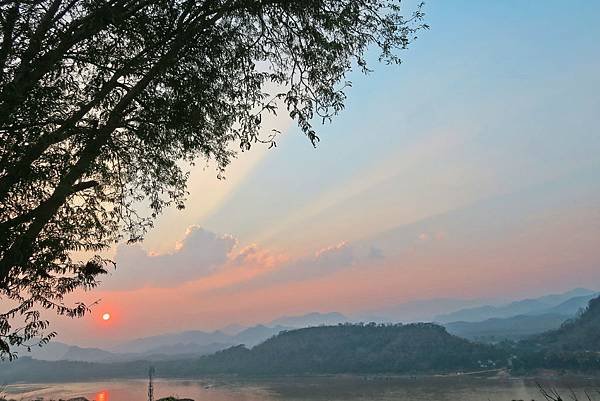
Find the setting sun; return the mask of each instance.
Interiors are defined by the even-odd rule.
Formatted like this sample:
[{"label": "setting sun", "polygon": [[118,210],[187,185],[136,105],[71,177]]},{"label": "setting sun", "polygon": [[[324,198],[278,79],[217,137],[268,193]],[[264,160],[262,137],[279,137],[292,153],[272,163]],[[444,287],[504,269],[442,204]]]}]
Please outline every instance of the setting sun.
[{"label": "setting sun", "polygon": [[423,401],[600,401],[600,45],[600,0],[494,1],[470,0],[0,0],[0,401]]}]

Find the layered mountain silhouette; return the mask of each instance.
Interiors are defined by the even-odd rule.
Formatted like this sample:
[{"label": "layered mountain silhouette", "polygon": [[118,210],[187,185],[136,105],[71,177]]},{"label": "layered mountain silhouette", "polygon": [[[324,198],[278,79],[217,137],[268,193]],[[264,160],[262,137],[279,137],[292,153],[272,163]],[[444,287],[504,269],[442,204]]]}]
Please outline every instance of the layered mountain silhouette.
[{"label": "layered mountain silhouette", "polygon": [[533,335],[557,328],[572,316],[559,314],[543,314],[541,315],[520,315],[507,318],[494,318],[485,320],[481,322],[453,322],[444,324],[449,333],[474,341],[494,343],[506,340],[518,341]]},{"label": "layered mountain silhouette", "polygon": [[[396,323],[388,318],[362,315],[351,317],[335,312],[325,313],[314,312],[298,316],[284,316],[266,323],[250,327],[231,325],[219,330],[210,332],[197,330],[178,332],[135,339],[107,349],[79,347],[58,342],[53,342],[30,353],[20,349],[20,356],[30,356],[35,359],[53,361],[61,360],[95,362],[120,362],[140,360],[160,361],[202,356],[234,346],[243,345],[250,348],[263,342],[281,332],[299,328],[311,327],[351,322],[374,322]],[[563,322],[572,318],[598,293],[591,290],[579,288],[560,294],[556,294],[499,305],[482,305],[472,308],[460,308],[480,301],[447,300],[437,299],[426,301],[417,301],[379,311],[373,311],[374,315],[389,316],[390,311],[406,316],[431,315],[435,310],[446,310],[453,306],[459,309],[452,312],[437,316],[436,321],[441,321],[450,334],[476,341],[494,343],[506,340],[520,340],[542,332],[559,328]],[[445,309],[441,307],[446,302]]]},{"label": "layered mountain silhouette", "polygon": [[[200,357],[189,357],[185,359],[156,361],[152,363],[161,377],[195,377],[208,374],[271,375],[292,374],[369,373],[413,373],[454,372],[493,369],[506,363],[506,352],[488,345],[475,343],[449,334],[443,327],[429,323],[404,325],[342,324],[335,326],[322,326],[284,331],[260,344],[251,348],[241,345]],[[32,382],[51,382],[145,377],[149,361],[137,361],[113,363],[98,363],[67,361],[40,361],[29,358],[21,358],[14,362],[0,363],[0,383],[12,383],[21,381]]]},{"label": "layered mountain silhouette", "polygon": [[[148,359],[122,362],[106,363],[71,361],[40,361],[25,357],[13,362],[0,362],[0,379],[1,383],[87,380],[144,377],[148,364],[152,363],[163,377],[195,377],[208,374],[263,375],[326,374],[376,374],[380,373],[411,374],[474,372],[488,372],[503,368],[515,373],[547,369],[572,372],[597,372],[600,366],[600,296],[589,301],[589,306],[576,317],[562,324],[559,328],[535,335],[521,341],[493,345],[475,342],[451,334],[443,327],[433,323],[399,324],[344,324],[285,330],[253,347],[238,345],[203,356],[188,354],[152,362]],[[146,345],[152,342],[146,339]]]},{"label": "layered mountain silhouette", "polygon": [[513,361],[515,371],[528,371],[539,368],[575,372],[598,372],[600,368],[600,296],[589,302],[589,306],[577,317],[564,323],[557,329],[533,336],[517,344],[512,351],[516,357]]},{"label": "layered mountain silhouette", "polygon": [[520,315],[534,315],[555,314],[567,316],[571,316],[577,313],[579,309],[584,308],[590,300],[600,294],[596,291],[582,288],[578,288],[561,294],[554,294],[532,299],[527,299],[513,302],[499,306],[487,305],[471,308],[461,309],[451,313],[443,314],[436,316],[434,320],[441,323],[458,322],[477,322],[495,318],[507,318]]},{"label": "layered mountain silhouette", "polygon": [[542,349],[562,352],[577,351],[583,351],[596,353],[600,352],[600,296],[589,301],[589,306],[576,318],[563,323],[560,328],[541,334],[532,337],[525,341],[526,345],[534,346]]},{"label": "layered mountain silhouette", "polygon": [[231,325],[221,330],[209,332],[197,330],[193,330],[139,338],[119,344],[107,350],[96,348],[89,348],[66,344],[59,342],[52,342],[41,348],[36,348],[30,353],[23,349],[18,350],[20,355],[27,356],[40,360],[55,361],[61,360],[93,362],[117,362],[141,360],[165,360],[210,354],[237,345],[254,346],[260,343],[284,330],[323,325],[331,325],[346,322],[350,319],[339,313],[315,313],[298,316],[287,316],[274,320],[266,325],[261,324],[250,327],[245,327],[238,325]]}]

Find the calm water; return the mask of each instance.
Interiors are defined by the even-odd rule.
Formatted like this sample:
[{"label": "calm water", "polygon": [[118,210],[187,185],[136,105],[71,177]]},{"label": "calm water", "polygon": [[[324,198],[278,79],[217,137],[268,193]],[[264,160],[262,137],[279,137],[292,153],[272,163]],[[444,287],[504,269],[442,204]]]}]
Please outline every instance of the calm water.
[{"label": "calm water", "polygon": [[[225,380],[208,379],[204,380],[156,380],[155,385],[155,399],[166,396],[187,397],[199,401],[281,401],[285,400],[308,401],[375,400],[382,401],[479,401],[544,400],[537,388],[535,380],[487,378],[463,378],[459,377],[445,378],[438,377],[422,378],[315,377],[311,378],[301,377],[246,381],[229,379]],[[142,380],[93,382],[85,383],[37,384],[10,385],[4,390],[10,398],[21,400],[68,398],[78,396],[83,396],[96,401],[146,401],[147,383]],[[563,390],[565,399],[569,399],[570,389],[578,393],[581,399],[586,399],[585,391],[600,401],[600,379],[578,379],[539,380],[546,385]]]}]

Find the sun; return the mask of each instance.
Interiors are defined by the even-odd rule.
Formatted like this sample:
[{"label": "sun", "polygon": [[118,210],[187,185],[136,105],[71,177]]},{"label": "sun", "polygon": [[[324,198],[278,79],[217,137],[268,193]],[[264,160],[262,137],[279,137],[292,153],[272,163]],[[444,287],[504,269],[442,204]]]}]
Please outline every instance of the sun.
[{"label": "sun", "polygon": [[110,313],[107,312],[103,314],[102,317],[103,320],[106,321],[110,320],[111,316]]}]

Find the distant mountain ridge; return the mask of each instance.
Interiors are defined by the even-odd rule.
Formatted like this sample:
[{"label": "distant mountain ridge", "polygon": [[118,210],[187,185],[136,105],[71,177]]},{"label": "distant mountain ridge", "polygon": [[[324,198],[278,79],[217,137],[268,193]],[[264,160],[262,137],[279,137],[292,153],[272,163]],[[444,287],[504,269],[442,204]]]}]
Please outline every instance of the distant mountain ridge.
[{"label": "distant mountain ridge", "polygon": [[507,318],[494,318],[485,320],[481,322],[453,322],[444,324],[449,333],[471,340],[481,342],[494,343],[506,340],[516,341],[521,340],[533,335],[558,328],[567,320],[572,317],[571,315],[549,314],[541,315],[519,315]]},{"label": "distant mountain ridge", "polygon": [[325,325],[335,325],[341,323],[346,323],[350,321],[350,319],[341,313],[335,312],[324,313],[314,312],[299,316],[285,316],[274,320],[269,323],[268,326],[280,326],[297,328],[301,328]]},{"label": "distant mountain ridge", "polygon": [[145,337],[128,341],[108,349],[81,347],[53,341],[42,348],[35,348],[30,354],[23,349],[19,350],[20,356],[29,356],[39,360],[57,361],[61,360],[91,362],[119,362],[141,360],[167,360],[181,357],[200,356],[238,345],[254,346],[283,331],[296,328],[343,323],[348,321],[347,317],[337,312],[323,313],[316,312],[297,316],[287,316],[273,320],[267,325],[260,324],[250,327],[245,327],[238,325],[230,325],[223,329],[210,332],[194,330]]},{"label": "distant mountain ridge", "polygon": [[564,371],[597,373],[600,369],[600,296],[591,300],[588,306],[579,316],[564,323],[560,328],[536,335],[522,341],[510,351],[519,356],[514,361],[514,369],[525,371],[542,368]]},{"label": "distant mountain ridge", "polygon": [[179,332],[141,338],[129,341],[112,348],[111,351],[118,352],[133,352],[140,353],[157,352],[163,347],[178,344],[193,344],[199,346],[204,346],[217,343],[230,345],[238,345],[242,344],[251,347],[285,330],[323,325],[332,325],[350,321],[346,316],[336,312],[324,313],[314,312],[303,315],[293,316],[285,316],[274,320],[266,324],[259,324],[251,327],[231,326],[226,327],[231,334],[218,330],[211,332],[196,330]]},{"label": "distant mountain ridge", "polygon": [[597,291],[582,288],[578,288],[561,294],[554,294],[532,299],[528,299],[512,302],[505,305],[498,306],[486,305],[478,307],[462,309],[454,312],[436,316],[435,321],[440,323],[461,322],[477,322],[495,318],[507,318],[522,315],[538,315],[547,314],[574,315],[581,308],[585,307],[590,300],[599,294]]},{"label": "distant mountain ridge", "polygon": [[[238,345],[205,356],[181,355],[179,359],[156,360],[153,364],[163,377],[195,377],[210,374],[262,375],[329,374],[417,374],[477,372],[508,368],[511,373],[531,373],[539,369],[550,369],[563,372],[598,372],[600,366],[600,296],[591,300],[586,310],[577,317],[562,324],[560,328],[543,333],[518,342],[506,342],[496,345],[478,343],[450,334],[444,327],[431,323],[385,325],[381,324],[341,324],[283,331],[254,347]],[[109,363],[98,363],[67,361],[40,361],[29,358],[21,358],[12,362],[0,362],[0,383],[70,381],[121,378],[139,378],[145,375],[150,360]],[[522,315],[517,319],[527,319],[532,316]]]},{"label": "distant mountain ridge", "polygon": [[[406,325],[346,324],[331,326],[321,326],[285,331],[252,348],[240,345],[202,357],[157,361],[152,364],[162,377],[196,377],[208,374],[265,375],[300,374],[319,374],[436,373],[457,372],[496,368],[506,363],[506,353],[489,345],[479,344],[451,335],[443,327],[429,323],[418,323]],[[0,362],[0,383],[29,382],[51,382],[145,377],[149,361],[122,362],[113,364],[64,361],[39,361],[28,358],[21,358],[13,362]]]},{"label": "distant mountain ridge", "polygon": [[94,348],[82,347],[56,342],[51,342],[41,348],[33,347],[32,352],[28,352],[24,349],[17,349],[19,357],[30,358],[43,361],[63,361],[86,362],[111,363],[135,361],[145,360],[150,361],[170,360],[184,358],[188,358],[193,356],[197,357],[215,352],[232,346],[232,344],[212,343],[207,345],[187,344],[180,343],[151,349],[147,352],[133,353],[120,353],[107,351],[99,348]]},{"label": "distant mountain ridge", "polygon": [[489,299],[465,299],[443,298],[421,300],[411,301],[376,309],[358,314],[351,320],[358,321],[369,322],[371,321],[384,323],[389,322],[393,323],[400,322],[404,323],[423,322],[430,322],[434,321],[436,316],[466,308],[478,307],[485,304],[492,303],[496,304],[500,301],[493,301]]},{"label": "distant mountain ridge", "polygon": [[[242,345],[253,347],[283,331],[301,328],[352,322],[374,322],[397,323],[387,318],[349,317],[337,312],[320,313],[314,312],[303,315],[280,317],[267,323],[249,327],[238,325],[229,325],[221,330],[211,331],[192,330],[146,337],[128,341],[108,349],[88,348],[53,342],[30,353],[21,350],[20,355],[48,361],[64,360],[94,362],[119,362],[141,360],[170,360],[186,357],[207,355],[233,346]],[[597,292],[580,288],[560,294],[553,294],[542,297],[517,301],[503,305],[487,305],[474,308],[461,309],[447,314],[438,316],[449,333],[471,340],[487,342],[498,342],[504,340],[519,340],[549,330],[556,329],[566,320],[573,317]],[[432,299],[428,301],[415,301],[389,308],[388,312],[398,313],[404,316],[425,315],[434,311],[476,303],[481,301]],[[466,318],[461,321],[453,320],[461,317]],[[479,321],[474,321],[475,317],[483,319]],[[496,315],[505,316],[487,318]]]},{"label": "distant mountain ridge", "polygon": [[563,352],[576,351],[583,351],[596,353],[600,352],[600,295],[590,301],[588,306],[579,316],[564,323],[560,328],[530,338],[524,343],[548,350]]}]

